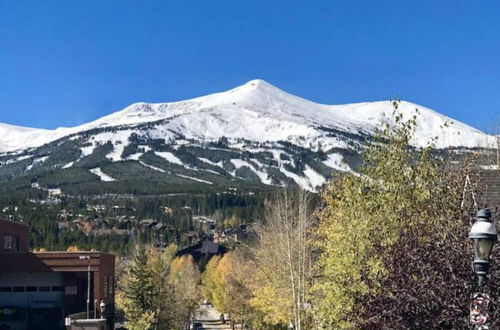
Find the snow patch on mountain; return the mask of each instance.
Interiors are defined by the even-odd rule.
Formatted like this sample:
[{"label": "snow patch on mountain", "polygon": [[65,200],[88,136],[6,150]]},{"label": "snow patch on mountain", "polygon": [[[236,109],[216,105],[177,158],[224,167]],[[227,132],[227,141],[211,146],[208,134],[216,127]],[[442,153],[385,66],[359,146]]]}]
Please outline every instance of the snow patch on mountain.
[{"label": "snow patch on mountain", "polygon": [[171,163],[179,165],[184,166],[183,162],[176,156],[173,153],[169,152],[156,152],[155,150],[154,154],[166,160]]},{"label": "snow patch on mountain", "polygon": [[111,182],[116,180],[103,172],[102,171],[100,167],[98,167],[96,168],[89,169],[90,172],[98,176],[99,176],[100,180],[104,182]]},{"label": "snow patch on mountain", "polygon": [[[253,164],[249,163],[249,162],[238,159],[231,159],[231,163],[238,169],[242,167],[247,167],[257,175],[262,183],[270,185],[272,182],[267,173],[259,170],[260,169],[255,168]],[[232,176],[236,176],[235,172],[233,170]]]},{"label": "snow patch on mountain", "polygon": [[91,146],[87,146],[80,148],[81,152],[80,158],[81,157],[85,157],[93,153],[95,146],[93,145],[89,145]]},{"label": "snow patch on mountain", "polygon": [[15,158],[13,158],[9,159],[3,163],[1,162],[0,161],[0,165],[6,165],[14,163],[31,158],[31,155],[25,155]]},{"label": "snow patch on mountain", "polygon": [[35,166],[45,162],[49,157],[47,156],[43,156],[45,157],[36,158],[33,160],[31,164],[26,167],[25,171],[29,171]]},{"label": "snow patch on mountain", "polygon": [[[14,151],[20,149],[25,149],[36,146],[42,145],[58,138],[59,134],[57,132],[48,130],[24,127],[0,123],[0,152]],[[60,135],[62,138],[64,135]]]},{"label": "snow patch on mountain", "polygon": [[222,168],[223,167],[223,163],[222,161],[216,162],[214,162],[208,159],[202,157],[198,157],[199,160],[206,163],[211,165],[213,166],[217,166]]},{"label": "snow patch on mountain", "polygon": [[280,168],[280,171],[286,176],[292,179],[297,185],[303,189],[311,191],[315,191],[315,187],[312,186],[311,182],[308,181],[307,178],[298,175],[285,169],[286,168]]},{"label": "snow patch on mountain", "polygon": [[335,153],[328,155],[328,156],[327,160],[323,161],[323,165],[324,164],[329,167],[339,171],[346,172],[352,172],[352,169],[345,163],[342,155],[340,154]]},{"label": "snow patch on mountain", "polygon": [[160,168],[147,164],[142,161],[139,161],[140,164],[144,166],[159,172],[165,173],[166,171]]},{"label": "snow patch on mountain", "polygon": [[140,152],[139,152],[132,154],[129,155],[124,159],[129,160],[133,160],[138,161],[139,159],[144,153]]},{"label": "snow patch on mountain", "polygon": [[177,176],[183,178],[199,182],[212,185],[214,183],[206,180],[205,180],[189,176],[178,174],[177,175]]},{"label": "snow patch on mountain", "polygon": [[65,169],[72,167],[74,163],[73,161],[72,161],[68,163],[63,166],[62,168]]}]

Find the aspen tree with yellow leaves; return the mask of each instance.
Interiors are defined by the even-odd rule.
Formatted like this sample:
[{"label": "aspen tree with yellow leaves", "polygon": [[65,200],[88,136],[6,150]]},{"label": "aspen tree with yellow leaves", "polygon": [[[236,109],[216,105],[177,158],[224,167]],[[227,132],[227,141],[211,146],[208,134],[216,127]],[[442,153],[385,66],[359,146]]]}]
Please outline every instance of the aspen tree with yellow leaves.
[{"label": "aspen tree with yellow leaves", "polygon": [[310,290],[312,283],[312,257],[313,249],[312,230],[315,223],[313,212],[312,198],[309,192],[301,190],[280,190],[267,204],[267,212],[264,223],[257,230],[258,239],[253,250],[253,258],[256,265],[252,285],[252,298],[250,302],[255,309],[262,314],[265,321],[271,324],[291,325],[298,330],[307,329],[311,326],[310,303]]},{"label": "aspen tree with yellow leaves", "polygon": [[255,270],[253,263],[249,260],[244,258],[240,251],[228,252],[223,256],[217,256],[212,258],[209,262],[202,276],[203,294],[214,306],[219,311],[229,315],[232,321],[237,321],[241,324],[253,324],[259,318],[255,316],[255,312],[250,304],[251,293],[250,284],[252,280],[252,275]]},{"label": "aspen tree with yellow leaves", "polygon": [[199,285],[200,283],[200,273],[198,267],[194,262],[192,256],[188,255],[174,258],[170,266],[170,272],[168,276],[168,282],[171,289],[169,293],[173,296],[175,315],[173,315],[177,324],[182,324],[186,319],[198,306],[201,298]]}]

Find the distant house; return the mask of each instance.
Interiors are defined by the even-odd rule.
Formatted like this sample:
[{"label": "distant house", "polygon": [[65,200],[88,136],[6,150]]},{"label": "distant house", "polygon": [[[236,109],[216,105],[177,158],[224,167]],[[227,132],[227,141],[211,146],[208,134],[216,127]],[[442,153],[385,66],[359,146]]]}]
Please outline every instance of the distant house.
[{"label": "distant house", "polygon": [[163,207],[163,212],[166,214],[170,216],[172,216],[173,212],[173,209],[169,207],[165,207],[167,206]]},{"label": "distant house", "polygon": [[222,243],[221,239],[221,235],[217,232],[216,231],[213,235],[213,242],[216,243]]},{"label": "distant house", "polygon": [[128,236],[132,236],[133,234],[131,230],[125,229],[120,229],[113,228],[109,229],[99,229],[91,230],[89,233],[89,235],[93,235],[97,236],[104,235],[111,235],[109,234]]},{"label": "distant house", "polygon": [[58,222],[58,229],[61,230],[69,230],[70,228],[70,222],[65,221],[62,221]]},{"label": "distant house", "polygon": [[151,227],[152,229],[153,227],[153,229],[158,231],[166,228],[166,225],[162,223],[158,222]]},{"label": "distant house", "polygon": [[89,211],[94,211],[98,212],[101,211],[105,211],[106,209],[106,205],[87,205],[86,209]]},{"label": "distant house", "polygon": [[74,219],[72,222],[76,227],[76,228],[80,230],[84,230],[86,226],[87,222],[84,218],[79,217],[79,218]]},{"label": "distant house", "polygon": [[153,219],[144,219],[139,222],[139,224],[144,228],[151,228],[157,224],[159,222]]},{"label": "distant house", "polygon": [[[242,224],[241,226],[226,229],[221,233],[217,235],[217,241],[221,243],[228,242],[237,242],[243,239],[246,239],[254,232],[251,230],[252,224]],[[216,241],[215,234],[214,236],[214,241]]]},{"label": "distant house", "polygon": [[121,216],[115,219],[115,220],[117,224],[115,226],[119,227],[121,229],[127,228],[131,228],[133,220],[126,216]]},{"label": "distant house", "polygon": [[207,232],[213,231],[216,227],[216,220],[208,217],[206,216],[196,215],[198,216],[193,216],[192,221],[193,219],[194,224],[201,230]]},{"label": "distant house", "polygon": [[197,242],[200,238],[199,232],[195,231],[188,231],[183,233],[183,238],[189,242],[189,244],[194,244],[194,242]]},{"label": "distant house", "polygon": [[52,188],[54,189],[47,189],[48,195],[49,198],[53,198],[60,197],[62,194],[61,189],[57,188]]},{"label": "distant house", "polygon": [[195,261],[195,262],[199,263],[203,259],[209,259],[216,255],[222,255],[227,252],[227,248],[221,245],[209,240],[203,240],[194,245],[178,251],[177,256],[191,255]]},{"label": "distant house", "polygon": [[97,219],[92,220],[92,227],[95,228],[104,228],[108,227],[109,223],[109,221],[103,218],[95,218]]}]

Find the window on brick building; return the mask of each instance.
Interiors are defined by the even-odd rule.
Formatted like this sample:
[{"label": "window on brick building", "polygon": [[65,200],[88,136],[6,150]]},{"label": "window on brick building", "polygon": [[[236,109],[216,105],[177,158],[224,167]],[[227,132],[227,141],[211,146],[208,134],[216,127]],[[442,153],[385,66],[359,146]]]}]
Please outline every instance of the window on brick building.
[{"label": "window on brick building", "polygon": [[103,286],[104,296],[106,299],[109,295],[108,280],[108,276],[104,276],[104,281]]},{"label": "window on brick building", "polygon": [[18,251],[19,239],[18,237],[14,237],[14,236],[10,234],[6,234],[5,236],[4,234],[4,250],[9,251]]},{"label": "window on brick building", "polygon": [[13,241],[13,237],[14,236],[6,234],[8,235],[4,235],[4,250],[12,250]]}]

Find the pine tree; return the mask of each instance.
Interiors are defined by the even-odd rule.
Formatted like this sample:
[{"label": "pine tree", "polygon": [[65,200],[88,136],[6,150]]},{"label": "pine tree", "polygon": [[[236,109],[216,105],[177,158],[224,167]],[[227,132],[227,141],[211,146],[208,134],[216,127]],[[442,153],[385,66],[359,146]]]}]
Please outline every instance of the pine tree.
[{"label": "pine tree", "polygon": [[137,248],[134,257],[133,264],[130,270],[130,275],[127,287],[128,289],[125,295],[130,304],[130,309],[127,314],[127,317],[132,323],[141,319],[145,311],[154,311],[156,308],[155,303],[155,299],[158,294],[153,282],[153,275],[151,269],[148,264],[148,260],[146,252],[143,246]]}]

